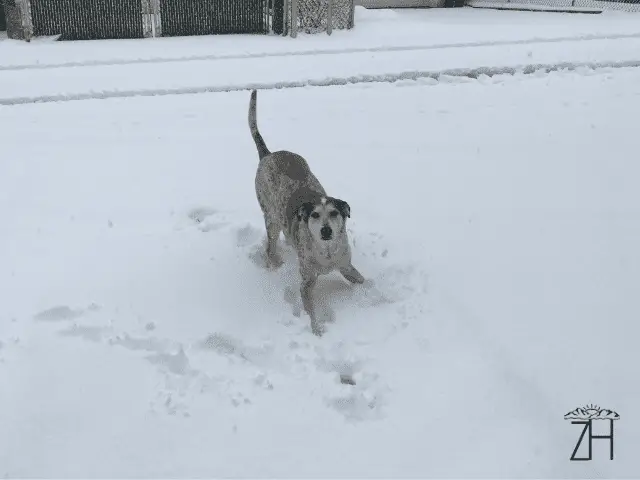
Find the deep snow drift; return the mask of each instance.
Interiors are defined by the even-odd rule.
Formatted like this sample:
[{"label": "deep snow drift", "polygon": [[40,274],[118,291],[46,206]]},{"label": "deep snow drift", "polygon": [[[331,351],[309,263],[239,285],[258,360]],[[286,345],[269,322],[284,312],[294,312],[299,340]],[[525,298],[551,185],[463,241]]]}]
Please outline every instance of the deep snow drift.
[{"label": "deep snow drift", "polygon": [[[0,163],[0,292],[0,476],[113,477],[275,476],[280,477],[546,477],[637,476],[638,420],[633,410],[640,404],[637,287],[640,270],[640,225],[636,114],[640,105],[640,73],[636,68],[524,76],[269,91],[259,93],[258,122],[269,147],[294,149],[305,155],[329,192],[350,202],[354,261],[369,282],[353,289],[335,275],[320,281],[317,297],[333,321],[322,339],[311,335],[306,315],[300,315],[295,262],[290,254],[283,269],[269,273],[260,266],[263,226],[253,187],[257,156],[246,123],[248,92],[3,107],[3,159]],[[562,415],[590,402],[618,411],[615,462],[607,459],[607,447],[594,440],[594,462],[568,461],[579,432]],[[340,384],[340,374],[353,375],[355,386]]]}]

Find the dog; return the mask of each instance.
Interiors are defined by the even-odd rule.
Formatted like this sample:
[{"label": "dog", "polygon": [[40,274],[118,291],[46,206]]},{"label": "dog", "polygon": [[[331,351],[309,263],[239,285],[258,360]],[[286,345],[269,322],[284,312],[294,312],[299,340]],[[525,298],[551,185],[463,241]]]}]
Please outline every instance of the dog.
[{"label": "dog", "polygon": [[258,129],[256,116],[257,90],[251,92],[248,119],[249,127],[258,152],[259,162],[255,179],[255,187],[257,199],[264,216],[267,238],[266,250],[267,268],[279,268],[283,263],[275,248],[282,231],[286,242],[295,248],[299,262],[299,268],[302,279],[300,290],[304,309],[310,318],[312,332],[320,337],[325,329],[317,319],[312,302],[312,292],[318,277],[337,270],[351,284],[364,284],[364,278],[352,264],[351,253],[345,222],[351,213],[349,204],[343,200],[329,196],[302,156],[289,151],[271,152],[267,147]]}]

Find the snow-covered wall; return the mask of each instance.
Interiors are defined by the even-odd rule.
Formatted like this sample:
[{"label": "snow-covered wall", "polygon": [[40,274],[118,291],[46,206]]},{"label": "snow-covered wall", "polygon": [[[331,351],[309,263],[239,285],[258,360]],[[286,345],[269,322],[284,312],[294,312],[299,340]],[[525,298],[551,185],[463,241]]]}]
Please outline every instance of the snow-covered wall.
[{"label": "snow-covered wall", "polygon": [[640,12],[640,0],[634,0],[622,2],[616,1],[586,0],[491,0],[472,0],[468,3],[475,6],[500,7],[511,7],[515,9],[522,7],[547,7],[559,9],[562,8],[588,9],[611,10],[634,12]]}]

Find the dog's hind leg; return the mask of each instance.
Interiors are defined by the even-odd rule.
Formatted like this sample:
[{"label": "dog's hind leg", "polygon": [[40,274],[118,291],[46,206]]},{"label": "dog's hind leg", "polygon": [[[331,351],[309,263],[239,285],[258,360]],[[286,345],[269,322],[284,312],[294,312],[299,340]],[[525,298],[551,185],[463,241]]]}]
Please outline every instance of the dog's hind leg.
[{"label": "dog's hind leg", "polygon": [[347,267],[343,267],[339,269],[340,273],[344,276],[345,279],[354,284],[360,284],[364,283],[364,278],[356,268],[350,263]]},{"label": "dog's hind leg", "polygon": [[265,221],[267,233],[267,243],[266,250],[267,264],[269,268],[279,268],[283,263],[282,259],[277,251],[277,244],[280,233],[280,226],[275,222],[271,221],[265,217]]}]

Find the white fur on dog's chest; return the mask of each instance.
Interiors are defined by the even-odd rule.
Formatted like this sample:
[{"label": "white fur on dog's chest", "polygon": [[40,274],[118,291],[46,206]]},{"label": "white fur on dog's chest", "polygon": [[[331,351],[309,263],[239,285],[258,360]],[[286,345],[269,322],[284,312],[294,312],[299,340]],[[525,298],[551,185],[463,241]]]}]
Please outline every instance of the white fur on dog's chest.
[{"label": "white fur on dog's chest", "polygon": [[320,246],[316,244],[312,248],[314,261],[322,268],[322,270],[327,272],[337,268],[344,263],[345,260],[348,260],[349,252],[346,245],[340,243],[338,244],[330,244],[326,246]]}]

